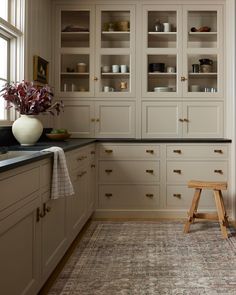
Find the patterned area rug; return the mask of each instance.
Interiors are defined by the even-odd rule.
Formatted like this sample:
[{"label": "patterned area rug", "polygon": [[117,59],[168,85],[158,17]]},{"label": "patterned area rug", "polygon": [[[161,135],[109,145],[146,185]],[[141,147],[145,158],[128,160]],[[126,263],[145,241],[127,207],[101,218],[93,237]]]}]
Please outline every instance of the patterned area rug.
[{"label": "patterned area rug", "polygon": [[213,295],[218,294],[229,295],[236,295],[236,235],[234,231],[228,240],[222,239],[218,223],[197,223],[192,225],[190,234],[183,234],[183,222],[164,221],[154,222],[113,222],[93,221],[79,243],[78,246],[49,292],[50,295],[157,295],[204,295]]}]

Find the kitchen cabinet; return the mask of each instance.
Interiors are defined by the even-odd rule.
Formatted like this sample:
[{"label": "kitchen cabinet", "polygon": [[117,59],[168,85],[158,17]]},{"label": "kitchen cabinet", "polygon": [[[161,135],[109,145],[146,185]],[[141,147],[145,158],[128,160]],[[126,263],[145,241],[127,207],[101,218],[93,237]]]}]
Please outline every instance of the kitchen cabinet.
[{"label": "kitchen cabinet", "polygon": [[106,101],[86,102],[82,101],[77,102],[73,101],[66,101],[63,114],[62,114],[60,119],[61,125],[68,129],[68,130],[72,135],[74,137],[89,137],[106,138],[108,137],[125,138],[125,137],[130,138],[135,137],[135,103],[131,101],[127,102],[114,101],[110,102]]},{"label": "kitchen cabinet", "polygon": [[203,103],[198,101],[186,101],[182,102],[174,101],[161,101],[153,102],[155,101],[148,102],[146,101],[142,103],[142,134],[143,138],[150,138],[161,137],[159,138],[169,137],[202,138],[206,137],[211,138],[223,137],[223,102],[208,101]]}]

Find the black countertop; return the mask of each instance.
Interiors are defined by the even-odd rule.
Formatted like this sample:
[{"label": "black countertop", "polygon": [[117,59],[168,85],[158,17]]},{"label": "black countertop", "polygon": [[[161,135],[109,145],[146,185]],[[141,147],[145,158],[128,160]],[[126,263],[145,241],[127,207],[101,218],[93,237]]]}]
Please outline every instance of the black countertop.
[{"label": "black countertop", "polygon": [[62,148],[65,152],[70,151],[74,149],[82,147],[95,142],[123,143],[177,143],[175,144],[188,143],[231,143],[230,139],[184,139],[169,138],[155,139],[94,139],[90,139],[71,139],[64,141],[51,141],[39,142],[32,146],[28,146],[12,145],[6,148],[10,151],[36,151],[36,153],[32,154],[0,161],[0,172],[2,172],[27,164],[43,159],[52,157],[53,154],[50,152],[45,152],[41,150],[46,149],[52,146],[58,146]]}]

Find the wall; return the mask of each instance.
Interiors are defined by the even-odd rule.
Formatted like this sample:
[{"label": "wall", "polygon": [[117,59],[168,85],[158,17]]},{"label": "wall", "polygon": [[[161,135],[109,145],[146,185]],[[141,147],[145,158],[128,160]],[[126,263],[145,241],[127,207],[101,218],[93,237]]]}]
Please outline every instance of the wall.
[{"label": "wall", "polygon": [[[51,46],[52,48],[51,35],[51,0],[26,0],[26,21],[25,25],[26,29],[25,36],[25,80],[33,81],[33,56],[37,55],[41,57],[49,62],[49,85],[51,85],[52,77],[51,75],[52,71],[52,53]],[[52,127],[53,121],[51,115],[41,115],[40,118],[45,128],[46,127]]]}]

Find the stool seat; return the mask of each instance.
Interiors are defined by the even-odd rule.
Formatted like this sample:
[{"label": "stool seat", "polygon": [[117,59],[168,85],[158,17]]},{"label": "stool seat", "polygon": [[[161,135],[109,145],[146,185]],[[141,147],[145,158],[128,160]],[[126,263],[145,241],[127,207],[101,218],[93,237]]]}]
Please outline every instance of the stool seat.
[{"label": "stool seat", "polygon": [[[215,182],[195,180],[192,180],[188,182],[188,187],[191,188],[195,188],[194,196],[192,200],[192,202],[188,216],[189,216],[184,228],[184,233],[188,233],[190,229],[190,224],[194,222],[194,219],[198,219],[217,220],[219,221],[222,234],[223,238],[228,238],[227,228],[228,224],[228,219],[225,208],[222,194],[221,190],[226,190],[227,188],[227,182]],[[203,189],[209,189],[213,190],[216,206],[217,210],[217,214],[207,213],[197,213],[198,206],[201,194],[201,193]]]},{"label": "stool seat", "polygon": [[216,190],[226,190],[227,188],[227,182],[216,182],[204,181],[190,180],[188,183],[188,187],[191,188],[211,189]]}]

